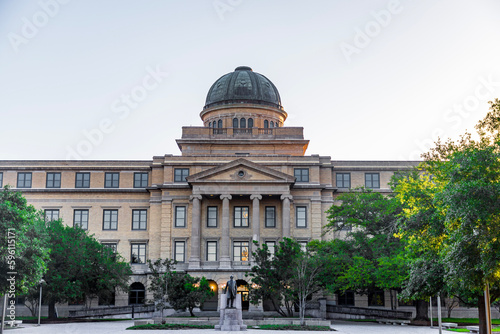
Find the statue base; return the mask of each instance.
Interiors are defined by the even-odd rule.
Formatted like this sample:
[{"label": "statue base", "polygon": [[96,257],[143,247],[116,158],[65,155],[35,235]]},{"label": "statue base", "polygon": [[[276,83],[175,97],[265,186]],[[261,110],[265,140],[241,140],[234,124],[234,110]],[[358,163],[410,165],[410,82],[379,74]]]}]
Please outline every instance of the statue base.
[{"label": "statue base", "polygon": [[220,319],[219,324],[214,327],[216,331],[247,331],[247,326],[243,324],[242,315],[241,300],[241,296],[239,293],[234,301],[236,306],[235,308],[226,308],[226,295],[222,293],[221,297],[220,308]]}]

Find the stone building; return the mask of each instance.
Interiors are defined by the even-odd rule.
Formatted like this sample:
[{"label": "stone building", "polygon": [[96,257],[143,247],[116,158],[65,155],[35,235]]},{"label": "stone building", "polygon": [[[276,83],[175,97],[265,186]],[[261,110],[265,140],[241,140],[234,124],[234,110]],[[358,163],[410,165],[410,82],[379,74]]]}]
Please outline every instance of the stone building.
[{"label": "stone building", "polygon": [[[176,140],[182,155],[167,154],[143,161],[0,161],[0,186],[8,184],[25,195],[29,203],[45,211],[47,219],[62,218],[66,224],[80,226],[114,249],[132,264],[134,275],[130,278],[131,290],[129,295],[116,295],[116,306],[141,303],[146,293],[147,283],[146,259],[173,258],[179,262],[177,268],[196,276],[206,276],[214,290],[220,289],[232,273],[237,280],[245,308],[249,307],[247,300],[248,283],[245,276],[251,262],[252,240],[266,243],[271,250],[284,237],[293,237],[303,244],[313,239],[329,238],[321,233],[327,221],[325,212],[334,202],[336,196],[352,187],[364,186],[383,192],[389,192],[388,182],[395,171],[417,165],[415,161],[336,161],[327,156],[305,155],[309,141],[303,138],[303,127],[285,127],[287,117],[278,90],[270,80],[248,67],[242,66],[218,79],[209,90],[201,115],[202,126],[182,128],[182,137]],[[334,296],[341,303],[354,303],[354,296]],[[356,306],[369,306],[367,298],[356,298]],[[215,309],[216,298],[204,305],[205,309]]]}]

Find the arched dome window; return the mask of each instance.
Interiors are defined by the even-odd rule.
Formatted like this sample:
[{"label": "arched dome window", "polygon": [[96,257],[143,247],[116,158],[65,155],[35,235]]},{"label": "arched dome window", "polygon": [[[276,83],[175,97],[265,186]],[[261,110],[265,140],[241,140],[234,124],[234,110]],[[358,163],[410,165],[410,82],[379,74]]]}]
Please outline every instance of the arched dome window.
[{"label": "arched dome window", "polygon": [[250,118],[248,120],[248,128],[253,128],[253,120],[254,119]]},{"label": "arched dome window", "polygon": [[274,127],[274,123],[272,120],[270,123],[270,127],[273,128]]},{"label": "arched dome window", "polygon": [[233,128],[238,128],[238,120],[239,119],[235,118],[233,120]]},{"label": "arched dome window", "polygon": [[222,128],[222,121],[220,118],[218,121],[218,128]]},{"label": "arched dome window", "polygon": [[264,128],[269,128],[269,124],[268,120],[265,120],[264,123]]},{"label": "arched dome window", "polygon": [[246,128],[246,120],[245,118],[241,118],[240,121],[240,128]]},{"label": "arched dome window", "polygon": [[209,128],[212,127],[212,122],[209,122],[208,126]]},{"label": "arched dome window", "polygon": [[216,121],[213,121],[212,123],[212,127],[215,128],[216,126]]}]

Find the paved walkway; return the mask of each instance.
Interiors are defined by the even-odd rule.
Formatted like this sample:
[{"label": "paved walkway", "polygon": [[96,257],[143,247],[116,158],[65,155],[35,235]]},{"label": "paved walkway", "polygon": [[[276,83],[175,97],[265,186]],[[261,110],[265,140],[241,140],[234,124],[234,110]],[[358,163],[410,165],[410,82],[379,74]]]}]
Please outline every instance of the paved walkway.
[{"label": "paved walkway", "polygon": [[[214,330],[200,330],[202,329],[176,331],[172,330],[166,331],[149,330],[133,331],[126,331],[127,327],[133,326],[133,321],[115,321],[111,322],[79,323],[57,324],[43,324],[39,327],[32,324],[23,324],[23,328],[19,328],[14,330],[5,330],[6,334],[98,334],[102,333],[119,334],[133,334],[131,333],[144,334],[174,333],[181,334],[203,334],[214,333]],[[361,323],[342,321],[334,321],[332,327],[337,330],[337,334],[430,334],[438,334],[437,328],[432,329],[428,327],[391,325],[386,325],[371,323]],[[269,333],[273,331],[253,330],[249,330],[244,333],[253,334],[260,334]],[[288,333],[295,334],[304,333],[317,334],[318,332],[279,331],[279,333]]]}]

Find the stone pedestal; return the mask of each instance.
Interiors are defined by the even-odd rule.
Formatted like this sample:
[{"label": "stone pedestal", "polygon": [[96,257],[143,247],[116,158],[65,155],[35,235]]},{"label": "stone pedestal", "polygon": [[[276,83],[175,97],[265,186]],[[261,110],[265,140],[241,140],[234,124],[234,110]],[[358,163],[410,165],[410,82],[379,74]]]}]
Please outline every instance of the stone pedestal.
[{"label": "stone pedestal", "polygon": [[246,331],[247,326],[243,324],[242,317],[241,294],[237,294],[235,301],[235,308],[227,308],[226,305],[227,301],[226,294],[222,294],[220,300],[220,319],[219,324],[215,326],[215,331]]}]

